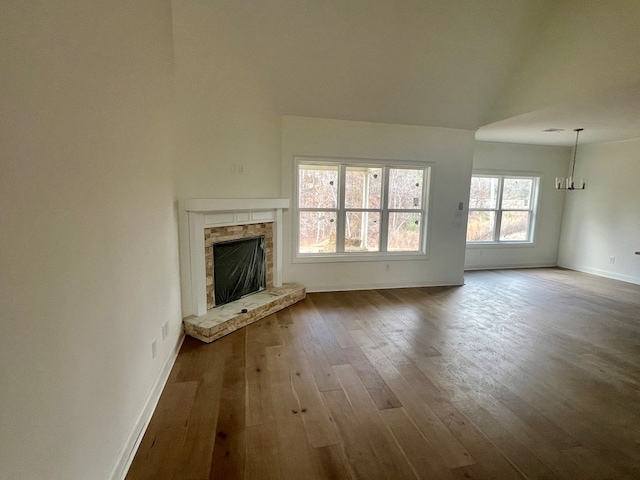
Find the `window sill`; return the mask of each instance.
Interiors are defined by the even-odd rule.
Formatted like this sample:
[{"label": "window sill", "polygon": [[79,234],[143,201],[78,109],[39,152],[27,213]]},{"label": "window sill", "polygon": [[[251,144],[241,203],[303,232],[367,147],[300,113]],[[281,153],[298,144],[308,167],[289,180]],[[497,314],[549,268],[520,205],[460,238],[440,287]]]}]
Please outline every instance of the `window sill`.
[{"label": "window sill", "polygon": [[466,248],[472,248],[470,249],[479,248],[500,248],[505,247],[514,248],[512,247],[521,248],[528,248],[535,247],[535,242],[476,242],[472,243],[468,242],[466,244]]},{"label": "window sill", "polygon": [[293,258],[292,263],[297,264],[328,263],[363,262],[408,261],[421,261],[428,260],[429,256],[425,253],[419,252],[373,252],[371,253],[360,253],[356,254],[352,253],[320,254],[299,254]]}]

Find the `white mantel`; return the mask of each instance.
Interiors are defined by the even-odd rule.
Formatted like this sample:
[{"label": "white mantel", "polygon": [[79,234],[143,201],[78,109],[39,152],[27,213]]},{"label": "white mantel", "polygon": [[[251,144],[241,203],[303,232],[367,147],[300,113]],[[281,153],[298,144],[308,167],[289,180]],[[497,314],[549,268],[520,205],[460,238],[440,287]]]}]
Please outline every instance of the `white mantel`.
[{"label": "white mantel", "polygon": [[184,210],[196,213],[209,213],[241,211],[260,211],[276,209],[284,209],[289,208],[289,199],[186,199],[184,202]]},{"label": "white mantel", "polygon": [[289,208],[289,199],[184,199],[181,210],[188,212],[188,239],[181,238],[181,242],[189,245],[189,262],[181,268],[189,268],[190,283],[192,308],[191,315],[203,315],[207,313],[204,228],[268,222],[273,222],[274,259],[273,283],[277,287],[282,285],[282,210]]}]

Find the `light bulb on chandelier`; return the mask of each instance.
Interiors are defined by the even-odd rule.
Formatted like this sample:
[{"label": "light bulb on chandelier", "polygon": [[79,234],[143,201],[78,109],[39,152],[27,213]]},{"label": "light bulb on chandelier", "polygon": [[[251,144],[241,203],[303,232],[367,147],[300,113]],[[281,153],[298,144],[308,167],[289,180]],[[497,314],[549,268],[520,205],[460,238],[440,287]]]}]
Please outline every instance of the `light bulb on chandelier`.
[{"label": "light bulb on chandelier", "polygon": [[572,167],[570,176],[566,178],[564,177],[556,177],[555,185],[556,189],[571,190],[584,190],[586,185],[584,180],[582,178],[576,182],[574,178],[577,150],[579,134],[584,129],[578,128],[573,130],[576,132],[576,137],[573,155]]}]

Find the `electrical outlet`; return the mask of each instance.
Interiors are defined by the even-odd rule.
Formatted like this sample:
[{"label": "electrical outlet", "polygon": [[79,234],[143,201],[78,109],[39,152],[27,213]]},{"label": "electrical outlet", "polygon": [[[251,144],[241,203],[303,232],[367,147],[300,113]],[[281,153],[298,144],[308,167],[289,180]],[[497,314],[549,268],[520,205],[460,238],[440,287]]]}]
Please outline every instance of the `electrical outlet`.
[{"label": "electrical outlet", "polygon": [[151,342],[151,349],[152,359],[155,359],[157,354],[157,343],[155,339]]},{"label": "electrical outlet", "polygon": [[163,341],[167,338],[168,334],[168,321],[167,321],[163,324],[162,329],[162,337]]},{"label": "electrical outlet", "polygon": [[610,264],[614,264],[615,262],[615,256],[610,256],[609,258],[609,262]]}]

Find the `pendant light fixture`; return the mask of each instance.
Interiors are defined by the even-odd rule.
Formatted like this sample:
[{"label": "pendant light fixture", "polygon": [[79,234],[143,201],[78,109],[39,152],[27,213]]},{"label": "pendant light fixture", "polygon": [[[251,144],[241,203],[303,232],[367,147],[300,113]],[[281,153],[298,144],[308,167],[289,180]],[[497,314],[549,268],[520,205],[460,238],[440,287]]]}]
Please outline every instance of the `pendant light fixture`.
[{"label": "pendant light fixture", "polygon": [[567,190],[584,190],[586,185],[583,179],[581,179],[575,183],[574,178],[575,168],[577,151],[579,134],[584,129],[578,128],[573,130],[576,132],[576,137],[573,155],[571,174],[568,178],[562,177],[556,177],[556,189]]}]

